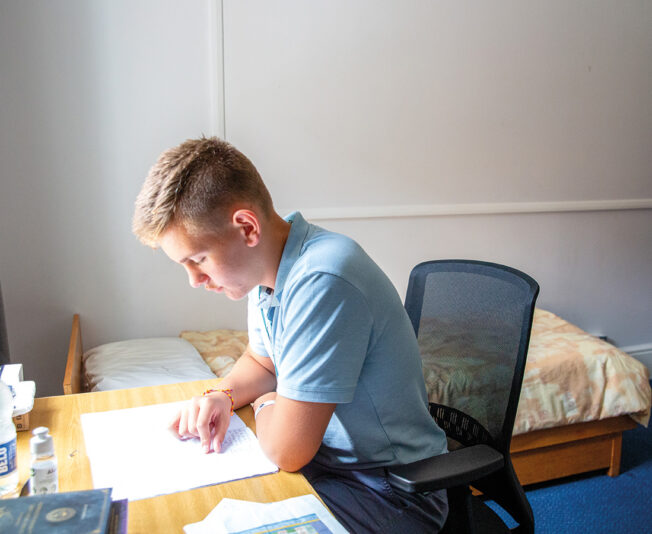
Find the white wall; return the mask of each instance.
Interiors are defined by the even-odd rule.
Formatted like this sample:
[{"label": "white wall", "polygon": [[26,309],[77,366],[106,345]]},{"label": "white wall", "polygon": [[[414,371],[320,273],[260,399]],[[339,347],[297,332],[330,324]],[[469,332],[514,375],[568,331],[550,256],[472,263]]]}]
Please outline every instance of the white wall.
[{"label": "white wall", "polygon": [[[540,2],[505,0],[483,4],[477,2],[302,0],[274,1],[245,0],[225,3],[226,134],[264,166],[265,174],[278,199],[303,207],[396,205],[640,198],[652,196],[650,137],[651,110],[649,104],[651,91],[652,3],[585,0]],[[321,184],[319,196],[313,193],[314,182]]]},{"label": "white wall", "polygon": [[0,7],[0,91],[1,125],[0,268],[12,360],[24,363],[26,376],[37,379],[37,395],[60,393],[72,313],[81,313],[85,347],[123,338],[178,333],[179,329],[216,325],[242,326],[243,307],[191,291],[180,268],[137,242],[130,230],[133,203],[148,170],[162,150],[189,137],[212,133],[212,33],[215,27],[207,1],[139,0],[1,2]]},{"label": "white wall", "polygon": [[[416,204],[433,207],[500,203],[557,202],[633,199],[648,207],[652,192],[652,64],[652,10],[648,2],[494,2],[487,6],[423,2],[372,2],[224,1],[224,94],[219,84],[221,33],[220,2],[156,0],[0,1],[0,271],[13,361],[24,362],[26,375],[37,380],[38,395],[59,394],[72,313],[81,313],[85,347],[130,336],[175,335],[184,328],[245,327],[245,305],[189,289],[181,268],[139,244],[129,231],[133,202],[147,171],[161,150],[188,138],[221,131],[256,162],[281,209],[304,208],[325,226],[351,234],[376,258],[404,295],[410,266],[428,258],[467,257],[508,263],[533,275],[542,286],[539,304],[596,333],[608,334],[620,346],[652,346],[652,209],[577,212],[409,217],[386,217]],[[377,218],[349,217],[378,207]]]}]

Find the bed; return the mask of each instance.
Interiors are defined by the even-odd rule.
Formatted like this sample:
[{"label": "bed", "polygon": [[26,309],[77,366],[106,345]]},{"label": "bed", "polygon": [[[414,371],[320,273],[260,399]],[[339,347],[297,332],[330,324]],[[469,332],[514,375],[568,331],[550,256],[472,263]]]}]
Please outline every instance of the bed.
[{"label": "bed", "polygon": [[[528,357],[511,448],[514,466],[522,485],[532,484],[595,470],[606,469],[609,476],[617,476],[620,470],[622,433],[638,424],[648,426],[652,396],[649,372],[644,365],[609,343],[594,337],[549,311],[537,309],[535,313]],[[111,343],[83,352],[79,315],[74,315],[63,387],[65,394],[176,382],[226,375],[248,343],[246,331],[216,330],[207,332],[183,331],[178,338],[157,338]],[[424,373],[429,396],[443,400],[434,377],[448,373],[446,366],[431,368],[426,354],[424,358]]]}]

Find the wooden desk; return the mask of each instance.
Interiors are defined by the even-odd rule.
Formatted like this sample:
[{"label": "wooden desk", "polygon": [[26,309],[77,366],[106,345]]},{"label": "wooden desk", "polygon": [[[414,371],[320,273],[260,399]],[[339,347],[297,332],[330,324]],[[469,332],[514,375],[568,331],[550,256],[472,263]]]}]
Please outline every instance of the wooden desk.
[{"label": "wooden desk", "polygon": [[[28,480],[30,459],[29,442],[32,430],[39,426],[48,426],[53,437],[58,461],[60,491],[93,489],[89,459],[86,453],[80,418],[82,413],[112,410],[183,400],[215,386],[215,379],[170,385],[40,398],[35,399],[34,408],[30,415],[30,431],[18,432],[17,452],[21,486]],[[281,472],[142,500],[130,502],[128,529],[129,534],[181,533],[184,525],[202,520],[224,497],[261,502],[270,502],[311,493],[317,495],[302,474]],[[254,430],[253,412],[250,407],[244,407],[237,412],[246,424]]]}]

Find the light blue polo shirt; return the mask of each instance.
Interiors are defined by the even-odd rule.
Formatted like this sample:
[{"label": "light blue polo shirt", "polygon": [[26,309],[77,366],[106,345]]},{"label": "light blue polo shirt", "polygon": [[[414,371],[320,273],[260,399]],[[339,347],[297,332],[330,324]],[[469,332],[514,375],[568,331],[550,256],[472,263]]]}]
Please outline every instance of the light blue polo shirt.
[{"label": "light blue polo shirt", "polygon": [[445,434],[434,422],[429,414],[419,351],[414,331],[397,292],[385,274],[353,240],[307,223],[300,213],[296,212],[285,218],[292,224],[278,270],[274,291],[260,286],[249,293],[248,324],[250,345],[257,354],[272,358],[277,376],[277,394],[299,401],[337,403],[336,408],[314,461],[328,466],[360,469],[410,462],[447,451]]}]

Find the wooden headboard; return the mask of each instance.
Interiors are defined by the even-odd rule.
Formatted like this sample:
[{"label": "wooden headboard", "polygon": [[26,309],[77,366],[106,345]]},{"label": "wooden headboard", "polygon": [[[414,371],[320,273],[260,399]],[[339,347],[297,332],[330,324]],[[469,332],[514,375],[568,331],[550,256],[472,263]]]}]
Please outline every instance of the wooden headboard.
[{"label": "wooden headboard", "polygon": [[83,352],[80,325],[80,319],[78,314],[74,314],[73,319],[72,328],[63,383],[63,391],[65,395],[83,392],[82,367],[82,356]]}]

